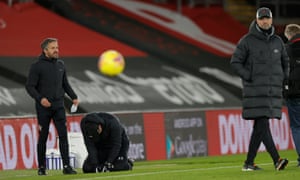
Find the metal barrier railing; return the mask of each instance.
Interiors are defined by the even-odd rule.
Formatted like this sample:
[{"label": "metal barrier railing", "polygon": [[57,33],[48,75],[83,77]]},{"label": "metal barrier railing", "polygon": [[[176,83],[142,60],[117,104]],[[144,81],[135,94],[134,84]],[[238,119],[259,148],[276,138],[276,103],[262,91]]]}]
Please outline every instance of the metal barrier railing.
[{"label": "metal barrier railing", "polygon": [[[192,8],[193,7],[194,7],[198,5],[204,5],[205,7],[209,7],[214,4],[217,4],[222,6],[224,2],[224,0],[188,0],[187,2],[188,6]],[[183,1],[181,0],[176,0],[177,9],[178,13],[181,13],[181,10],[183,5]],[[169,1],[167,0],[153,0],[153,2],[160,3],[166,3]]]},{"label": "metal barrier railing", "polygon": [[210,7],[210,6],[215,4],[219,5],[223,5],[224,0],[188,0],[188,5],[191,7],[193,7],[197,5],[204,5],[206,7]]},{"label": "metal barrier railing", "polygon": [[10,8],[12,6],[14,2],[19,2],[17,3],[24,2],[32,2],[35,0],[7,0],[7,3]]},{"label": "metal barrier railing", "polygon": [[[297,8],[297,10],[300,6],[300,1],[298,0],[272,0],[274,1],[266,0],[257,0],[256,3],[256,7],[258,8],[263,6],[267,6],[267,7],[271,8],[272,12],[273,12],[273,16],[276,18],[288,17],[289,15],[288,11],[293,11],[292,7]],[[298,11],[297,13],[294,14],[299,16],[299,15]]]}]

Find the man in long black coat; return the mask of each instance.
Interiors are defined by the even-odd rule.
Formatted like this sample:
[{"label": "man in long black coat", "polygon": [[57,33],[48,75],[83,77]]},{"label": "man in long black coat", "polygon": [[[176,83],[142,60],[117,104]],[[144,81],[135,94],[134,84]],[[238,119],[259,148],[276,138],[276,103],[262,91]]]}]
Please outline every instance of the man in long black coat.
[{"label": "man in long black coat", "polygon": [[247,158],[242,169],[244,171],[261,170],[254,162],[260,144],[263,143],[271,156],[276,170],[283,170],[287,164],[289,160],[280,157],[278,153],[272,137],[269,125],[269,118],[281,119],[283,101],[282,96],[282,85],[284,81],[288,79],[288,69],[289,59],[283,42],[281,38],[275,34],[275,29],[272,23],[272,11],[268,8],[262,7],[257,10],[256,16],[256,20],[252,22],[249,29],[249,33],[242,37],[237,46],[235,51],[232,56],[230,64],[233,70],[241,77],[243,85],[242,115],[245,120],[253,120],[254,124],[252,134],[250,140]]},{"label": "man in long black coat", "polygon": [[81,121],[81,128],[88,154],[88,156],[83,164],[83,173],[104,172],[111,171],[132,170],[133,162],[131,159],[128,159],[129,140],[124,128],[120,123],[119,119],[115,116],[111,114],[107,113],[100,112],[98,113],[92,113],[85,115]]}]

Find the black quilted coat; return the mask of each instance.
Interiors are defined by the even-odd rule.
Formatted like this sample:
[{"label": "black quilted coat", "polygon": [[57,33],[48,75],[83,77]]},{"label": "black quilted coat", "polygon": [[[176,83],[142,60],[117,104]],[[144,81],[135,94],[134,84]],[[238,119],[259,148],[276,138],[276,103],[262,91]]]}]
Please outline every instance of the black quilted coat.
[{"label": "black quilted coat", "polygon": [[241,38],[232,56],[230,63],[233,70],[241,77],[243,86],[243,97],[242,104],[243,110],[242,115],[244,119],[249,120],[263,117],[281,119],[282,107],[283,102],[282,97],[282,85],[284,80],[288,78],[289,60],[284,44],[281,38],[274,33],[274,27],[272,27],[272,31],[269,35],[263,32],[258,28],[256,21],[253,21],[250,26],[248,34]]}]

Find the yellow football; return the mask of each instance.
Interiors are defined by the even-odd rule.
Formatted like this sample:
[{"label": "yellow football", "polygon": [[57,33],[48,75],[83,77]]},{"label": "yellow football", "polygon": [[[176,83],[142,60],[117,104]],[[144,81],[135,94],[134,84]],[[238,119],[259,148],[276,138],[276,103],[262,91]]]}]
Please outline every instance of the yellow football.
[{"label": "yellow football", "polygon": [[116,76],[123,72],[123,71],[125,67],[125,62],[124,58],[121,53],[116,50],[105,50],[100,56],[98,60],[98,68],[101,73],[108,76]]}]

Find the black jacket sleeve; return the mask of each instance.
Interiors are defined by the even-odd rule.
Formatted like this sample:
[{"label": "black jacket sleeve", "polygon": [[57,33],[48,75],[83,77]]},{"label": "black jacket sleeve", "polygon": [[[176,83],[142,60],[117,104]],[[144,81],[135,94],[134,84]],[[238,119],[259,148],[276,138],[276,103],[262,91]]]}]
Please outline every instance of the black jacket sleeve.
[{"label": "black jacket sleeve", "polygon": [[68,80],[67,75],[65,70],[63,78],[63,87],[65,91],[72,100],[75,99],[77,99],[77,96],[74,91],[71,87]]},{"label": "black jacket sleeve", "polygon": [[33,98],[38,102],[40,102],[42,97],[41,95],[36,88],[38,84],[39,78],[39,73],[36,64],[32,64],[30,68],[28,78],[25,87],[29,95]]},{"label": "black jacket sleeve", "polygon": [[246,36],[239,41],[239,42],[231,58],[230,65],[234,72],[238,74],[237,75],[241,77],[241,79],[247,81],[251,81],[251,62],[248,61],[248,49],[246,41]]}]

